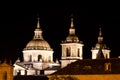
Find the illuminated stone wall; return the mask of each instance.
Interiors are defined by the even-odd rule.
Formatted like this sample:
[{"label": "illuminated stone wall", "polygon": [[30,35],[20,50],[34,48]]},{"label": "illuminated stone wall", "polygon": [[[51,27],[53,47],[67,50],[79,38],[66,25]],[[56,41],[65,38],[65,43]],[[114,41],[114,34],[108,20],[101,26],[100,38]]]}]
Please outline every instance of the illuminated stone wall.
[{"label": "illuminated stone wall", "polygon": [[[74,62],[79,59],[83,59],[83,44],[75,43],[66,43],[62,44],[62,57],[60,58],[62,58],[61,62],[61,66],[62,68],[73,62]],[[69,56],[66,55],[69,53]]]},{"label": "illuminated stone wall", "polygon": [[[82,53],[83,55],[83,51],[82,46],[84,45],[77,43],[67,43],[69,44],[65,43],[67,44],[62,44],[62,59],[67,59],[68,55],[67,57],[67,49],[70,49],[70,56],[69,57],[73,58],[71,57],[76,58],[82,59],[83,58]],[[78,55],[79,52],[79,57]],[[79,51],[78,52],[78,50],[79,50]]]},{"label": "illuminated stone wall", "polygon": [[[23,57],[25,62],[39,62],[40,60],[38,59],[42,59],[43,62],[53,62],[53,51],[37,50],[28,50],[26,51],[27,50],[23,51]],[[38,57],[41,56],[41,58]]]},{"label": "illuminated stone wall", "polygon": [[83,74],[79,75],[56,75],[48,76],[49,80],[57,79],[64,80],[68,79],[75,80],[120,80],[120,74],[98,74],[92,75]]},{"label": "illuminated stone wall", "polygon": [[2,63],[1,65],[0,63],[0,80],[13,80],[13,66],[10,65],[6,63]]},{"label": "illuminated stone wall", "polygon": [[[102,51],[105,59],[109,59],[110,57],[110,50],[104,49]],[[95,49],[97,50],[91,50],[92,54],[92,59],[96,59],[97,57],[98,51],[100,50]]]}]

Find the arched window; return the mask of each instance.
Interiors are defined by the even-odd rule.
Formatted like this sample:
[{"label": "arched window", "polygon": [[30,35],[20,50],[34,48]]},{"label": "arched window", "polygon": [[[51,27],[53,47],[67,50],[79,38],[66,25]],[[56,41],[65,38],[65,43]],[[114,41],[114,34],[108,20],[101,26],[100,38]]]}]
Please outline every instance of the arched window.
[{"label": "arched window", "polygon": [[42,60],[42,56],[40,55],[38,55],[38,62]]},{"label": "arched window", "polygon": [[7,73],[6,70],[3,74],[3,80],[7,80]]},{"label": "arched window", "polygon": [[30,55],[30,63],[32,60],[32,55]]},{"label": "arched window", "polygon": [[80,57],[80,49],[78,47],[78,51],[77,56]]},{"label": "arched window", "polygon": [[111,63],[105,63],[105,71],[111,71]]},{"label": "arched window", "polygon": [[67,55],[65,56],[69,57],[71,52],[71,49],[70,48],[66,48],[66,51]]},{"label": "arched window", "polygon": [[106,60],[108,58],[108,54],[106,54]]}]

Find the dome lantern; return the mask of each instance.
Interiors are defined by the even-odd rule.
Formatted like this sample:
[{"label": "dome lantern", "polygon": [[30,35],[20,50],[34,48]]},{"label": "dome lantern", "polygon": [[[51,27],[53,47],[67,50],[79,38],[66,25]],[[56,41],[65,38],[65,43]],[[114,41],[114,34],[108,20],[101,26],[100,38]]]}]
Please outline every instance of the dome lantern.
[{"label": "dome lantern", "polygon": [[25,50],[52,50],[48,42],[44,40],[44,39],[42,35],[42,29],[40,28],[40,24],[39,19],[38,17],[37,27],[34,32],[34,36],[32,40],[30,41],[29,42],[24,49]]}]

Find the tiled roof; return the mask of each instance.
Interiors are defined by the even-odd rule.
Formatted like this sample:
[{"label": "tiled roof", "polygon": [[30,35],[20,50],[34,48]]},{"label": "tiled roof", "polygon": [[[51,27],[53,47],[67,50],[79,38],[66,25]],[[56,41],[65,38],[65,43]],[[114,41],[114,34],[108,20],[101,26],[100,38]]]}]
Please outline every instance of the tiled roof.
[{"label": "tiled roof", "polygon": [[44,70],[58,70],[62,67],[60,66],[52,66],[54,67],[49,67]]},{"label": "tiled roof", "polygon": [[[52,74],[51,75],[59,74],[60,75],[71,75],[86,74],[120,74],[120,58],[113,58],[111,59],[93,59],[95,60],[89,59],[79,60],[70,64],[63,68]],[[105,68],[105,64],[108,63],[110,64],[110,71],[109,68],[106,72]]]}]

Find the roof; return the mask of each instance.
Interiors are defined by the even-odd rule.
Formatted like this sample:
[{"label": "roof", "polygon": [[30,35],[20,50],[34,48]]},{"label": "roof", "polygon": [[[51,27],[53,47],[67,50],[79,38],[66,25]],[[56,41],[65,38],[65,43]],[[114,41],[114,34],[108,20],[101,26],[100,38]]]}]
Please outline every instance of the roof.
[{"label": "roof", "polygon": [[44,70],[58,70],[62,67],[60,66],[51,66],[53,67],[49,67]]},{"label": "roof", "polygon": [[52,49],[47,41],[45,40],[44,39],[42,35],[42,29],[40,28],[39,19],[38,17],[37,27],[34,32],[34,36],[32,40],[28,42],[25,48],[23,49],[26,50],[52,50]]},{"label": "roof", "polygon": [[52,50],[50,47],[50,46],[47,41],[39,39],[34,39],[30,41],[29,42],[26,46],[27,47],[23,49],[25,50]]},{"label": "roof", "polygon": [[[113,58],[111,59],[93,59],[95,60],[89,59],[79,60],[70,64],[67,64],[69,65],[65,67],[50,75],[57,75],[55,74],[60,75],[72,75],[87,74],[120,74],[120,59],[118,58]],[[107,63],[111,64],[111,70],[105,71],[105,64]]]}]

